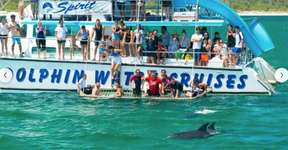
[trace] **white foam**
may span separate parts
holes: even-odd
[[[203,110],[199,110],[194,112],[196,114],[203,114],[201,115],[209,114],[217,112],[218,111],[212,110],[211,110],[204,108]]]

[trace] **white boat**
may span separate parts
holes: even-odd
[[[224,19],[200,19],[196,21],[186,22],[143,21],[131,22],[125,22],[127,26],[135,26],[139,24],[144,27],[161,26],[163,25],[177,27],[188,27],[203,26],[214,27],[225,26],[228,22],[235,25],[239,25],[244,35],[245,41],[249,48],[249,52],[244,54],[252,53],[254,57],[245,57],[240,64],[232,68],[224,68],[221,60],[212,61],[206,66],[193,66],[193,59],[186,64],[183,60],[169,59],[163,64],[158,65],[148,64],[144,61],[140,61],[132,57],[123,57],[121,69],[121,83],[124,89],[129,89],[128,82],[135,69],[140,69],[144,74],[148,70],[154,70],[159,71],[165,69],[169,75],[176,78],[184,85],[185,89],[189,89],[188,84],[193,78],[197,78],[203,82],[205,82],[213,89],[213,93],[228,94],[271,94],[275,91],[273,84],[277,83],[274,77],[275,70],[263,59],[261,58],[261,54],[275,47],[261,24],[255,22],[248,25],[230,8],[218,0],[200,0],[197,2],[193,0],[189,2],[199,5],[201,8],[209,9],[221,15]],[[23,49],[25,52],[25,57],[0,57],[0,88],[1,92],[35,92],[76,90],[76,84],[84,73],[88,75],[88,84],[93,84],[99,81],[104,89],[111,89],[111,73],[109,61],[100,62],[90,61],[83,61],[77,56],[72,60],[58,60],[55,56],[55,52],[48,53],[48,59],[39,59],[33,50],[36,46],[34,34],[35,25],[38,21],[34,20],[25,19],[20,23],[26,27],[26,37],[22,37]],[[86,25],[89,29],[94,25],[95,21],[65,21],[66,26],[80,27],[82,25]],[[54,37],[47,37],[47,47],[56,47],[56,42]],[[53,7],[57,7],[61,1],[55,1],[41,0],[43,5],[48,2],[53,3]],[[57,21],[49,21],[42,21],[45,26],[56,25]],[[108,28],[114,22],[102,20],[102,24]],[[51,9],[48,14],[52,14],[59,15]],[[66,47],[70,47],[69,42],[66,42]],[[181,2],[174,1],[175,5]],[[80,3],[86,1],[76,1]],[[71,1],[71,6],[75,3]],[[73,9],[69,13],[73,14]],[[94,44],[91,44],[91,50]],[[38,6],[43,9],[42,5]]]

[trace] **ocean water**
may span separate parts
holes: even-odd
[[[58,93],[24,94],[0,94],[0,149],[25,149],[94,149],[107,150],[129,149],[138,150],[155,149],[159,150],[190,149],[247,149],[287,149],[288,140],[288,119],[287,115],[288,111],[288,83],[277,86],[275,95],[269,96],[264,95],[238,96],[234,95],[216,96],[210,96],[202,98],[192,102],[162,102],[136,101],[111,101],[105,100],[97,101],[78,97],[75,93],[69,92]],[[288,26],[288,17],[259,17],[260,23],[261,21],[275,42],[276,49],[264,55],[264,58],[275,67],[288,67],[286,60],[288,55],[288,45],[287,40]],[[216,122],[216,128],[219,130],[220,134],[204,139],[182,140],[166,138],[176,132],[195,130],[205,122]],[[202,113],[195,115],[194,112],[206,112],[203,110],[210,110],[210,113]]]

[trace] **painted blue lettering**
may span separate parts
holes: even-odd
[[[225,77],[224,74],[220,74],[216,77],[217,83],[214,84],[214,88],[221,88],[222,86],[222,79],[226,78]]]
[[[91,5],[90,1],[88,4],[87,2],[84,6],[84,9],[89,9],[90,4]]]
[[[52,74],[51,77],[51,83],[56,83],[54,82],[59,83],[60,83],[61,78],[63,70],[61,69],[57,70],[59,69],[54,69]]]
[[[36,81],[34,77],[34,71],[36,71],[32,68],[31,67],[28,80],[33,83],[34,82]]]
[[[96,5],[96,2],[94,1],[91,3],[90,4],[89,9],[93,9]]]
[[[190,76],[188,73],[183,73],[179,76],[181,76],[181,84],[187,87],[189,86]]]
[[[87,4],[81,4],[79,5],[80,9],[85,9],[85,5]]]
[[[227,78],[228,78],[226,82],[226,87],[229,89],[234,89],[235,87],[234,88],[235,83],[236,75],[228,75]]]
[[[170,76],[170,78],[176,78],[177,79],[178,78],[178,74],[176,73],[171,73]]]
[[[240,75],[239,81],[240,79],[240,84],[237,85],[237,88],[240,89],[244,89],[246,87],[246,83],[244,82],[248,79],[248,75],[242,75],[241,77]]]
[[[213,74],[209,73],[211,74],[208,74],[207,83],[208,86],[212,86],[211,85],[213,77]]]
[[[126,76],[125,85],[128,86],[129,85],[129,81],[131,78],[133,74],[133,72],[125,72],[124,75]]]
[[[66,10],[66,6],[64,6],[68,4],[68,1],[64,2],[62,2],[58,4],[58,7],[61,8],[58,12],[55,13],[59,13],[62,12]]]
[[[22,68],[18,69],[18,70],[16,74],[16,80],[19,82],[23,82],[25,80],[26,74],[26,69],[25,68]]]
[[[72,11],[74,6],[72,5],[70,5],[66,10],[64,13],[65,14],[67,14],[67,12]]]
[[[49,74],[48,70],[46,69],[40,69],[39,71],[40,75],[39,78],[39,82],[42,83],[45,78],[46,80]]]
[[[81,73],[77,70],[75,70],[73,78],[72,83],[75,84],[84,76],[85,72],[82,70],[81,69]]]
[[[104,85],[104,83],[105,85],[107,81],[110,74],[110,71],[104,72],[106,71],[100,71],[96,70],[95,75],[95,81],[98,82],[99,82]]]
[[[199,75],[197,72],[194,77],[195,80],[196,78],[198,82],[202,83],[204,79],[205,75],[202,73]]]
[[[66,74],[64,79],[64,83],[68,84],[71,71],[70,69],[67,69]]]

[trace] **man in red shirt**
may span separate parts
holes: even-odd
[[[158,96],[159,98],[160,94],[160,91],[163,91],[161,90],[162,86],[162,80],[157,76],[157,72],[153,72],[151,77],[146,77],[145,80],[146,81],[148,82],[149,88],[148,92],[147,92],[149,96]]]

